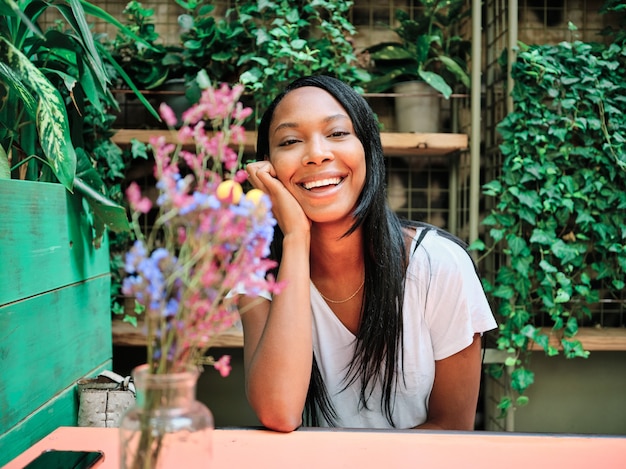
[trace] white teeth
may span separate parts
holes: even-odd
[[[329,178],[310,182],[304,183],[303,186],[305,189],[309,190],[313,188],[326,186],[329,185],[336,185],[340,183],[341,182],[341,178],[337,177],[335,178]]]

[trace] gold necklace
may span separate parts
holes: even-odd
[[[336,304],[340,304],[345,303],[352,299],[360,292],[364,285],[365,279],[363,281],[355,292],[347,298],[343,300],[333,300],[327,297],[318,289],[318,291],[322,297],[322,298],[331,303]]]

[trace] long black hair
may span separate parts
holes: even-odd
[[[365,289],[360,326],[356,336],[355,353],[344,379],[346,387],[361,379],[360,402],[362,408],[371,408],[370,396],[376,385],[381,384],[383,392],[380,407],[390,424],[394,426],[392,415],[395,389],[402,374],[398,367],[401,362],[403,325],[402,312],[406,263],[400,260],[407,260],[403,224],[387,204],[384,158],[377,119],[366,100],[348,85],[334,78],[326,76],[301,77],[290,84],[277,96],[265,112],[259,124],[256,155],[258,160],[269,159],[269,129],[276,107],[287,94],[298,88],[312,86],[324,90],[333,96],[345,109],[351,120],[356,134],[364,148],[366,169],[365,184],[353,213],[354,223],[344,236],[348,235],[359,227],[363,229],[365,269]],[[306,402],[304,420],[309,425],[320,425],[319,414],[332,426],[337,416],[329,398],[314,357],[312,375]],[[283,237],[277,226],[272,249],[272,257],[280,263]]]

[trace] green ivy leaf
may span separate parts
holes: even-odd
[[[513,389],[519,393],[523,393],[534,381],[534,374],[532,371],[528,370],[523,367],[519,367],[511,373],[511,384]]]
[[[489,231],[491,237],[493,238],[494,242],[499,242],[504,237],[505,231],[501,229],[493,229]]]
[[[533,261],[533,256],[526,256],[524,257],[512,257],[511,266],[522,278],[526,278],[531,270],[531,265]],[[521,291],[524,285],[520,282],[518,285],[518,291]]]
[[[578,257],[579,253],[578,247],[575,245],[568,244],[563,241],[559,239],[554,242],[551,247],[551,251],[556,257],[560,259],[561,263],[565,264],[570,262]]]
[[[483,277],[482,279],[481,277],[481,281],[483,288],[486,293],[490,293],[493,289],[493,286],[491,282],[489,282],[489,280]]]
[[[551,245],[555,242],[555,237],[553,233],[549,233],[539,228],[534,228],[530,240],[531,243],[536,243],[544,245]]]
[[[563,352],[566,358],[574,358],[578,357],[583,358],[588,358],[590,352],[584,350],[580,341],[576,340],[570,340],[562,339],[561,344],[563,348]]]
[[[513,357],[510,356],[505,359],[505,366],[510,367],[515,366],[518,364],[518,360],[514,357]]]
[[[504,374],[504,370],[502,366],[500,364],[492,363],[487,366],[486,370],[487,374],[495,379],[501,379]]]
[[[466,248],[470,251],[484,251],[486,248],[485,242],[480,239],[476,239]]]
[[[554,302],[558,304],[561,303],[565,303],[571,300],[571,296],[565,291],[562,289],[558,289],[555,297]]]
[[[500,400],[500,401],[497,406],[502,412],[503,410],[503,414],[506,414],[506,412],[512,405],[512,401],[510,397],[506,396]]]
[[[536,224],[536,212],[532,211],[525,207],[521,207],[518,212],[521,219],[531,224],[532,225]]]
[[[553,273],[557,272],[557,271],[556,267],[555,267],[546,260],[544,259],[540,261],[539,266],[544,272],[549,273]]]
[[[564,328],[564,333],[566,337],[570,338],[576,335],[578,331],[578,322],[576,318],[574,317],[570,317],[567,321]]]
[[[588,212],[580,212],[576,218],[576,224],[591,223],[595,223],[596,219]]]
[[[622,280],[618,279],[613,279],[612,282],[613,287],[617,290],[621,290],[625,288],[626,287],[626,283]]]
[[[507,285],[500,285],[493,289],[492,296],[506,300],[510,300],[514,295],[515,291],[511,286]]]
[[[508,235],[507,238],[507,242],[511,251],[511,256],[519,256],[523,253],[528,252],[526,241],[521,237],[514,235]]]
[[[483,191],[486,195],[495,196],[499,195],[502,191],[502,185],[500,181],[495,180],[483,185]]]
[[[521,407],[528,405],[529,401],[529,398],[526,396],[518,396],[516,400],[516,404]]]

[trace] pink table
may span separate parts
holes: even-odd
[[[214,431],[214,461],[206,467],[221,469],[301,469],[366,468],[491,469],[562,469],[620,469],[626,468],[626,437],[595,437],[591,436],[500,434],[481,432],[372,431],[344,430],[301,430],[287,434],[251,429],[219,429]],[[118,430],[114,428],[92,428],[60,427],[6,465],[3,469],[20,469],[42,451],[48,449],[99,450],[105,451],[105,460],[97,469],[118,469]],[[179,467],[183,469],[186,463],[182,460]]]

